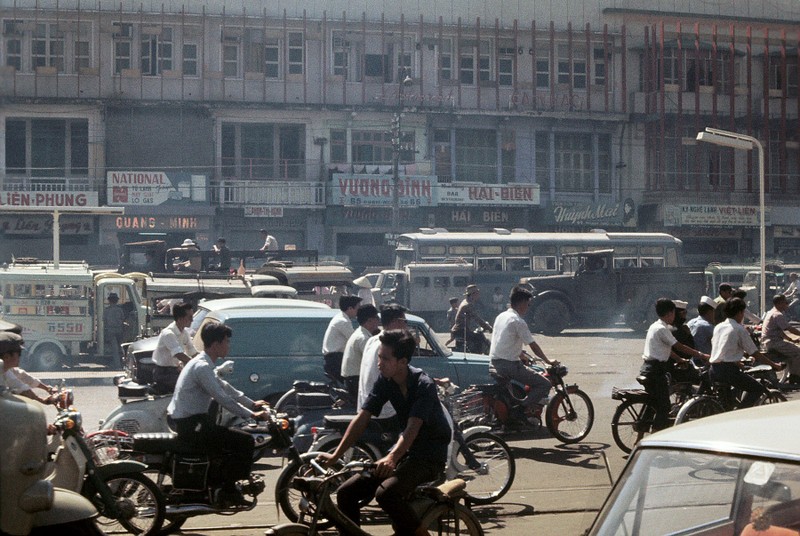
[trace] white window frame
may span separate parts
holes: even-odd
[[[241,65],[241,42],[223,41],[221,49],[221,65],[224,78],[241,78],[241,73],[240,69]],[[230,58],[227,54],[232,50],[234,53],[234,57]],[[231,65],[234,68],[231,70]]]
[[[182,43],[182,74],[185,76],[199,76],[198,67],[198,53],[199,47],[197,43]],[[194,51],[193,55],[190,54],[187,58],[187,47],[193,47]],[[187,66],[192,66],[193,72],[187,72]]]
[[[287,73],[290,75],[302,75],[305,71],[305,41],[303,32],[288,32],[287,39]],[[299,52],[300,58],[298,59],[293,56]],[[299,42],[295,41],[299,38]]]
[[[37,22],[31,36],[31,45],[30,56],[32,69],[34,70],[38,67],[55,67],[57,72],[61,73],[65,72],[65,45],[66,41],[64,32],[58,29],[58,24],[53,22]],[[37,52],[37,42],[43,42],[45,49],[41,52]],[[44,35],[38,35],[42,27],[44,30]],[[60,54],[57,49],[60,43]]]
[[[143,75],[148,76],[160,76],[164,70],[172,70],[173,62],[173,33],[171,27],[162,27],[158,33],[142,33],[139,40],[140,46],[140,68]],[[147,68],[145,68],[145,62],[147,62]]]

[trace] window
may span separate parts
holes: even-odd
[[[163,70],[172,70],[172,32],[171,28],[162,28],[159,34],[150,34],[144,33],[141,37],[141,72],[145,75],[157,75],[161,74]]]
[[[531,264],[529,257],[507,257],[505,261],[507,271],[526,271],[530,270]]]
[[[412,286],[420,288],[429,288],[431,283],[429,277],[414,277],[412,280]]]
[[[288,74],[304,74],[304,37],[302,32],[288,32]]]
[[[459,80],[462,84],[471,85],[475,84],[476,70],[477,65],[477,77],[481,82],[490,81],[490,45],[488,41],[483,41],[476,43],[472,40],[464,40],[460,43],[459,52]]]
[[[393,150],[390,132],[380,131],[352,131],[352,160],[354,164],[392,164]],[[414,161],[414,132],[401,132],[400,149],[400,163],[406,163]]]
[[[550,134],[546,132],[537,132],[535,139],[535,179],[542,189],[548,189],[550,185]]]
[[[436,166],[436,174],[440,181],[445,180],[449,182],[452,178],[452,170],[451,165],[452,161],[451,154],[450,130],[440,129],[434,130],[434,154]]]
[[[197,44],[183,44],[183,74],[189,76],[194,76],[198,75],[197,66],[198,59],[197,54]]]
[[[332,34],[332,60],[333,74],[347,78],[349,63],[349,58],[351,51],[351,42],[347,40],[344,32],[339,31]]]
[[[780,56],[770,56],[769,70],[770,74],[769,80],[770,84],[770,89],[783,90],[785,86],[787,96],[797,96],[798,92],[798,77],[797,73],[798,65],[798,57],[786,57],[786,70],[782,69],[781,64]],[[786,79],[784,81],[784,73]]]
[[[412,68],[412,54],[409,52],[404,52],[402,53],[398,53],[398,57],[397,59],[398,63],[397,76],[396,81],[401,84],[402,84],[406,77],[411,75],[413,71]]]
[[[498,59],[498,82],[500,86],[513,86],[514,78],[514,74],[513,70],[514,64],[514,58],[513,47],[510,48],[511,52],[507,52],[509,48],[504,48],[500,50],[500,55]]]
[[[239,44],[226,44],[223,45],[223,75],[226,77],[239,77]]]
[[[5,65],[13,67],[19,72],[22,68],[22,36],[23,38],[22,26],[23,22],[20,20],[3,20],[3,32],[5,47]]]
[[[26,174],[27,167],[26,160],[26,121],[7,119],[5,123],[6,127],[5,136],[5,164],[6,172],[11,175],[22,175]]]
[[[114,41],[115,64],[114,71],[117,75],[123,71],[131,68],[131,42],[128,40]]]
[[[249,73],[264,73],[265,69],[265,57],[266,51],[264,33],[262,29],[257,29],[249,28],[245,30],[243,58],[244,68],[244,72]],[[277,62],[277,51],[274,56]]]
[[[439,76],[440,80],[452,80],[453,76],[452,72],[453,64],[452,52],[453,48],[452,41],[448,39],[443,39],[439,48]]]
[[[6,159],[5,164],[7,174],[28,175],[35,177],[51,177],[84,176],[88,174],[88,121],[81,119],[60,120],[52,119],[22,119],[8,118],[6,122]],[[68,154],[66,148],[71,147]]]
[[[273,38],[267,40],[264,46],[264,72],[266,77],[272,79],[276,79],[280,78],[280,44],[278,38]]]
[[[549,58],[537,58],[536,63],[536,87],[546,89],[550,87],[550,63]]]
[[[32,37],[31,46],[31,63],[34,69],[40,67],[53,67],[59,72],[64,72],[64,36],[55,23],[40,23],[35,25]]]
[[[566,45],[558,45],[558,67],[557,80],[558,84],[571,85],[576,89],[585,89],[587,80],[586,50],[580,48],[572,47],[571,51],[572,55],[572,60],[570,64],[570,48]]]
[[[501,172],[502,182],[506,183],[510,182],[514,182],[516,175],[516,154],[515,131],[511,130],[504,130],[501,134]]]
[[[74,72],[79,72],[83,69],[87,69],[91,67],[90,45],[89,41],[79,40],[81,41],[75,41],[74,46]]]
[[[456,169],[456,177],[458,181],[492,182],[496,182],[498,153],[497,148],[497,131],[486,129],[456,129],[455,133],[456,137],[455,155]]]
[[[556,133],[555,138],[555,165],[556,187],[559,191],[578,192],[592,192],[594,188],[592,154],[592,142],[591,135],[575,133]]]
[[[390,72],[391,74],[389,54],[365,54],[364,59],[364,64],[365,76],[377,78],[382,78],[386,83],[391,81]]]
[[[345,163],[348,161],[347,156],[347,138],[345,130],[330,130],[330,158],[332,163]]]
[[[604,47],[593,48],[593,64],[594,72],[593,83],[596,85],[606,85],[607,72],[606,74],[607,65],[611,63],[606,57]]]
[[[70,175],[88,176],[89,171],[88,160],[88,148],[89,144],[88,133],[88,121],[80,120],[72,120],[69,122],[70,130],[70,146],[71,150],[70,159]]]

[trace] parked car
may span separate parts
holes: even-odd
[[[229,309],[209,312],[203,322],[216,321],[230,326],[234,333],[227,358],[234,361],[233,372],[227,381],[252,398],[274,401],[291,388],[294,380],[327,381],[323,371],[322,342],[328,324],[337,310],[307,309]],[[448,377],[458,385],[488,382],[488,356],[463,353],[454,354],[440,343],[436,335],[422,318],[406,314],[409,328],[419,340],[418,349],[412,359],[412,365],[421,368],[433,377]]]
[[[670,534],[719,536],[796,535],[800,529],[800,400],[727,413],[686,423],[655,434],[640,442],[606,501],[588,534],[605,536],[618,535]]]

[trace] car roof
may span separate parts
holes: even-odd
[[[326,304],[322,303],[305,300],[284,298],[254,297],[239,297],[237,298],[224,298],[204,301],[199,304],[200,307],[213,311],[232,309],[274,308],[317,309],[331,309]]]
[[[306,318],[331,318],[337,314],[339,310],[326,307],[324,308],[296,308],[293,312],[291,307],[270,309],[241,308],[230,308],[222,310],[217,310],[210,312],[208,316],[212,316],[223,323],[229,320],[245,318],[284,318],[296,314]],[[420,324],[425,321],[420,317],[406,313],[406,318],[411,323]],[[301,301],[299,300],[285,300],[288,301]]]
[[[800,461],[800,400],[735,411],[700,419],[669,428],[642,440],[637,448],[676,448],[709,451],[742,455],[764,456],[796,461]]]

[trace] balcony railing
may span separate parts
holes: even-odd
[[[31,177],[19,175],[0,175],[0,190],[9,191],[48,192],[73,191],[95,191],[102,186],[102,179],[98,179],[85,177]]]
[[[307,178],[309,172],[319,173],[319,162],[312,160],[284,159],[246,158],[237,159],[230,157],[221,157],[222,177],[231,177],[236,176],[245,179],[275,179],[282,180]]]
[[[325,189],[324,184],[316,182],[246,180],[238,179],[224,179],[212,182],[211,198],[213,203],[217,203],[222,206],[227,205],[278,205],[286,207],[306,208],[325,207]]]

